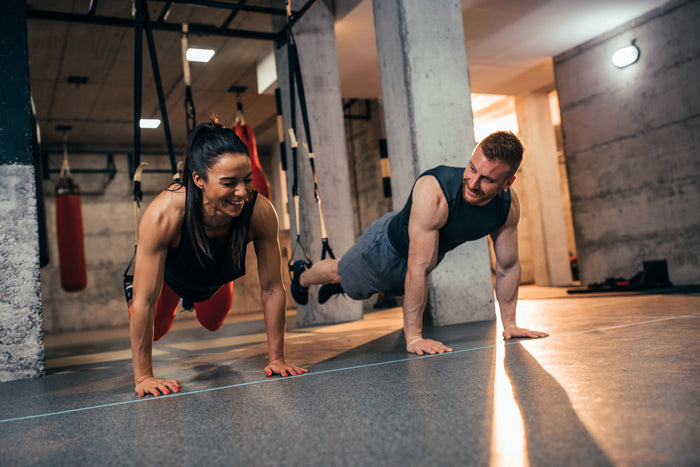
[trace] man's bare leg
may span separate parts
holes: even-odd
[[[340,276],[338,272],[338,260],[334,259],[327,259],[313,265],[311,268],[302,273],[299,279],[300,284],[305,288],[315,284],[340,283]]]

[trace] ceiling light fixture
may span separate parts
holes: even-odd
[[[140,125],[139,123],[140,128],[145,129],[154,129],[159,127],[161,122],[161,120],[157,119],[140,119]]]
[[[209,62],[215,53],[215,50],[210,49],[189,48],[186,53],[186,57],[188,61],[193,62],[202,62],[204,63]]]
[[[71,75],[69,75],[66,81],[70,84],[75,84],[77,88],[78,87],[87,83],[89,79],[85,76]]]
[[[628,66],[638,61],[640,53],[639,48],[635,44],[636,38],[630,45],[623,47],[614,52],[611,58],[612,62],[615,66],[619,68],[623,68]]]

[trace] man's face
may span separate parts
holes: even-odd
[[[482,206],[486,204],[492,199],[501,191],[507,189],[514,181],[515,177],[508,177],[509,168],[506,163],[498,161],[491,161],[485,157],[480,147],[477,147],[465,169],[463,176],[463,197],[465,201],[473,205]]]

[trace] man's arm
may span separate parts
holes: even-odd
[[[521,269],[518,257],[517,228],[520,215],[520,209],[519,200],[514,190],[511,188],[512,202],[509,214],[505,224],[497,231],[491,234],[496,258],[496,273],[495,290],[500,310],[503,327],[503,338],[508,339],[515,337],[529,337],[533,338],[546,337],[547,333],[520,328],[516,325],[516,309],[519,285],[521,276]]]
[[[422,338],[422,319],[427,300],[427,281],[429,273],[434,269],[437,263],[439,230],[447,221],[448,209],[446,200],[437,180],[432,175],[419,178],[413,189],[412,204],[408,227],[410,241],[407,265],[407,273],[404,286],[405,292],[403,308],[404,324],[404,332],[407,344],[407,351],[418,355],[440,353],[453,350],[438,341]]]
[[[278,238],[278,221],[277,216],[270,202],[263,197],[258,197],[253,218],[254,245],[258,262],[258,269],[261,288],[261,298],[263,306],[268,343],[269,363],[264,370],[267,375],[278,374],[284,376],[301,374],[309,371],[285,361],[284,346],[284,338],[286,321],[285,310],[285,293],[281,273],[281,257]]]

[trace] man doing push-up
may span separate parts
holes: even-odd
[[[477,145],[466,168],[441,166],[425,171],[416,181],[407,202],[401,211],[389,213],[376,221],[362,234],[358,241],[340,260],[328,259],[309,267],[305,261],[293,263],[291,291],[296,303],[308,304],[308,287],[313,284],[325,284],[319,290],[319,302],[324,303],[334,294],[343,292],[353,299],[365,299],[375,293],[389,291],[404,296],[403,309],[404,330],[408,351],[419,355],[440,353],[453,350],[439,341],[422,338],[422,317],[427,301],[427,280],[430,273],[450,250],[467,241],[473,241],[490,234],[493,241],[496,260],[495,290],[500,309],[504,338],[521,337],[547,337],[547,333],[521,328],[516,325],[516,305],[521,274],[517,243],[517,227],[520,215],[519,199],[511,187],[523,155],[523,145],[514,133],[501,131],[490,134]]]

